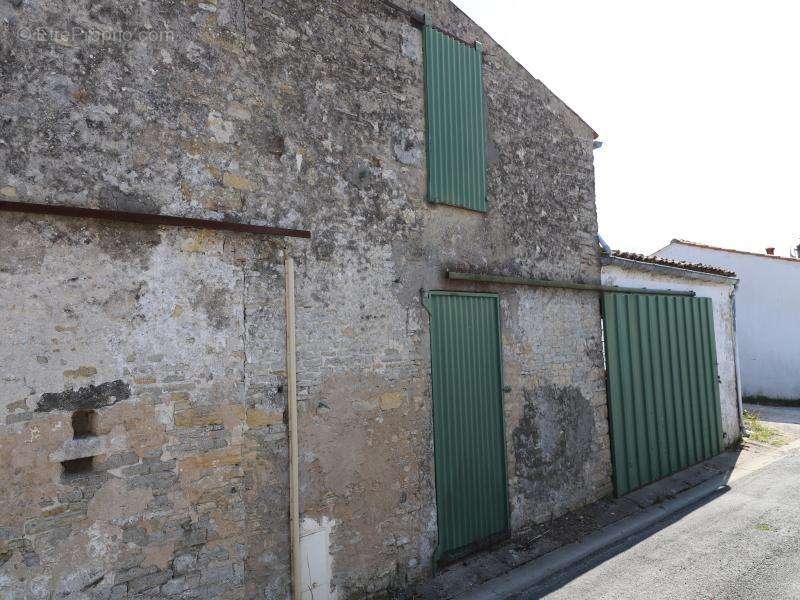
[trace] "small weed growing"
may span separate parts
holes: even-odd
[[[758,413],[745,410],[744,415],[745,426],[749,434],[749,439],[754,441],[763,443],[774,446],[781,446],[788,442],[781,433],[777,430],[764,424],[759,418]]]

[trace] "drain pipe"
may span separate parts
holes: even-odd
[[[613,253],[610,247],[600,235],[598,233],[597,238],[599,244],[602,248],[605,253],[609,256],[613,256]]]
[[[732,324],[734,344],[734,361],[735,375],[736,391],[738,403],[740,433],[743,438],[746,434],[746,430],[743,412],[743,401],[741,385],[740,362],[738,348],[738,335],[736,323],[736,293],[739,282],[737,281],[734,285],[731,294]]]
[[[290,520],[291,566],[292,590],[293,600],[301,600],[300,539],[299,510],[299,484],[297,408],[295,318],[294,261],[284,249],[285,287],[286,363],[288,396],[287,403],[289,438],[289,452]]]

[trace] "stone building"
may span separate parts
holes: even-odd
[[[449,281],[444,272],[493,273],[591,283],[600,281],[593,174],[593,130],[454,6],[445,0],[388,3],[364,0],[210,0],[203,2],[0,0],[0,200],[200,218],[310,230],[311,240],[14,212],[0,212],[0,596],[7,598],[287,598],[291,589],[284,279],[284,255],[295,260],[301,511],[306,585],[315,586],[313,597],[360,598],[386,593],[427,577],[441,554],[439,531],[447,511],[437,510],[430,317],[423,303],[431,291],[477,292],[497,300],[502,346],[501,436],[504,528],[513,533],[610,493],[612,485],[597,292]],[[485,166],[485,209],[470,210],[443,196],[431,198],[426,120],[425,35],[440,36],[407,10],[423,14],[454,52],[478,52],[480,70],[467,75],[482,91],[486,142],[453,145]]]

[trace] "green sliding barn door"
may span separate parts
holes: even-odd
[[[604,330],[605,334],[611,443],[616,493],[620,495],[720,453],[723,447],[712,303],[710,299],[678,296],[616,293],[604,293],[603,298]]]
[[[500,327],[498,299],[496,295],[437,292],[426,293],[426,306],[430,314],[431,355],[437,507],[439,541],[436,553],[437,560],[447,561],[467,553],[504,535],[508,528],[508,508],[504,430]]]

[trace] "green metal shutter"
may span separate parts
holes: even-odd
[[[435,473],[439,540],[435,559],[452,560],[506,534],[508,527],[508,509],[503,405],[499,307],[497,295],[432,292],[427,294],[425,303],[430,315],[432,384],[434,412]]]
[[[723,446],[712,302],[707,298],[615,293],[604,293],[603,298],[604,329],[605,333],[611,442],[616,492],[620,495],[718,454]]]
[[[482,74],[482,49],[479,43],[471,47],[427,25],[424,29],[425,80],[426,94],[428,190],[428,200],[478,211],[486,212],[485,129]]]

